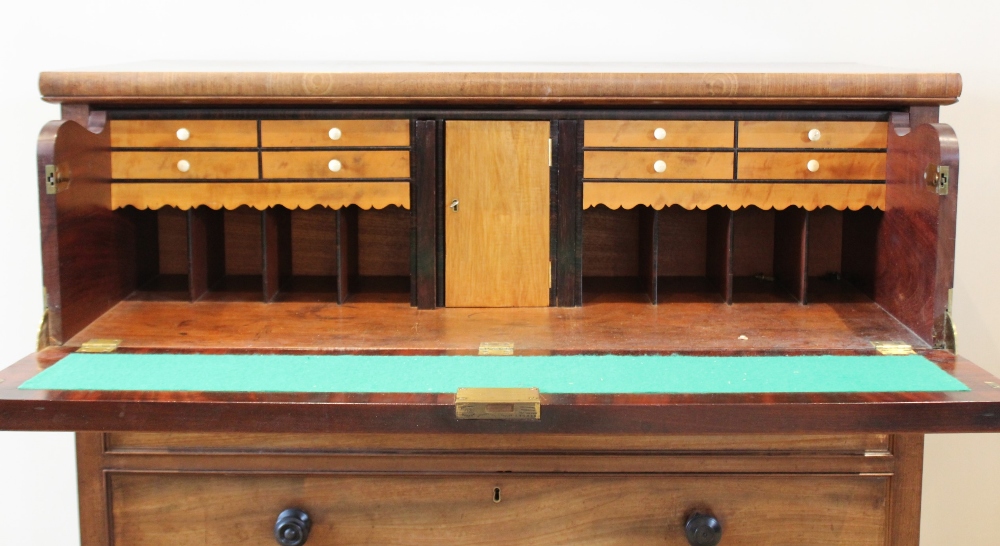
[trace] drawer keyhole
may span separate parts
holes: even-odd
[[[493,489],[493,502],[496,503],[500,503],[501,501],[501,489],[498,487]]]

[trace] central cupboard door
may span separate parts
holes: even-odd
[[[550,279],[550,198],[549,153],[550,124],[546,121],[447,121],[445,142],[445,304],[449,307],[524,307],[549,305]]]

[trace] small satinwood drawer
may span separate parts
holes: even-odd
[[[410,164],[409,151],[403,150],[361,151],[340,150],[336,151],[286,151],[262,152],[263,178],[272,179],[328,179],[345,178],[349,179],[378,178],[408,178],[410,174]]]
[[[887,145],[887,122],[843,122],[821,121],[740,121],[739,126],[738,147],[743,148],[785,148],[884,149]]]
[[[391,119],[389,120],[265,120],[261,122],[261,141],[263,147],[403,147],[410,145],[410,121],[403,119]]]
[[[257,148],[257,122],[253,120],[111,120],[110,125],[110,134],[111,146],[115,148],[141,148],[145,147],[188,148]]]
[[[884,153],[791,152],[740,152],[738,162],[738,179],[743,180],[765,179],[775,180],[884,180],[886,175],[886,157]]]
[[[258,179],[258,154],[254,152],[151,151],[115,151],[111,153],[113,179]]]
[[[734,121],[724,121],[669,120],[665,121],[629,120],[586,120],[584,124],[584,147],[638,147],[661,148],[730,148],[734,146]]]
[[[273,546],[277,529],[287,529],[290,520],[277,518],[288,509],[296,509],[291,528],[309,520],[307,544],[317,546],[348,544],[410,545],[473,544],[483,545],[546,544],[602,545],[611,544],[687,546],[686,526],[696,513],[715,518],[707,532],[724,545],[885,546],[888,522],[889,475],[793,475],[703,474],[699,475],[501,474],[468,475],[400,474],[339,475],[298,473],[294,475],[245,474],[113,473],[108,474],[111,503],[111,533],[115,546],[166,546],[204,544],[223,546]]]
[[[591,179],[732,179],[734,154],[730,152],[678,152],[638,151],[584,151],[584,178]]]

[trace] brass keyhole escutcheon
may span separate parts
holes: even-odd
[[[458,210],[459,201],[458,199],[454,199],[449,206],[452,210],[453,212],[457,212]]]
[[[499,487],[495,487],[493,491],[493,502],[496,503],[500,503],[501,501],[501,490]]]

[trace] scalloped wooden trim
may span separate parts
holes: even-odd
[[[743,207],[754,206],[764,209],[784,209],[793,205],[809,210],[827,206],[840,210],[857,210],[866,206],[884,210],[886,189],[885,184],[759,183],[584,183],[583,207],[588,208],[601,204],[613,209],[623,208],[631,209],[639,205],[647,205],[655,209],[678,205],[686,209],[705,209],[719,205],[735,210]]]
[[[275,206],[306,209],[316,206],[323,206],[335,209],[350,205],[357,205],[364,209],[380,209],[392,205],[408,209],[410,205],[410,190],[408,182],[340,182],[270,183],[264,182],[242,183],[189,183],[159,182],[155,183],[111,183],[111,203],[114,210],[128,205],[141,209],[158,209],[168,205],[184,210],[203,205],[215,210],[222,208],[231,210],[244,205],[260,210]]]

